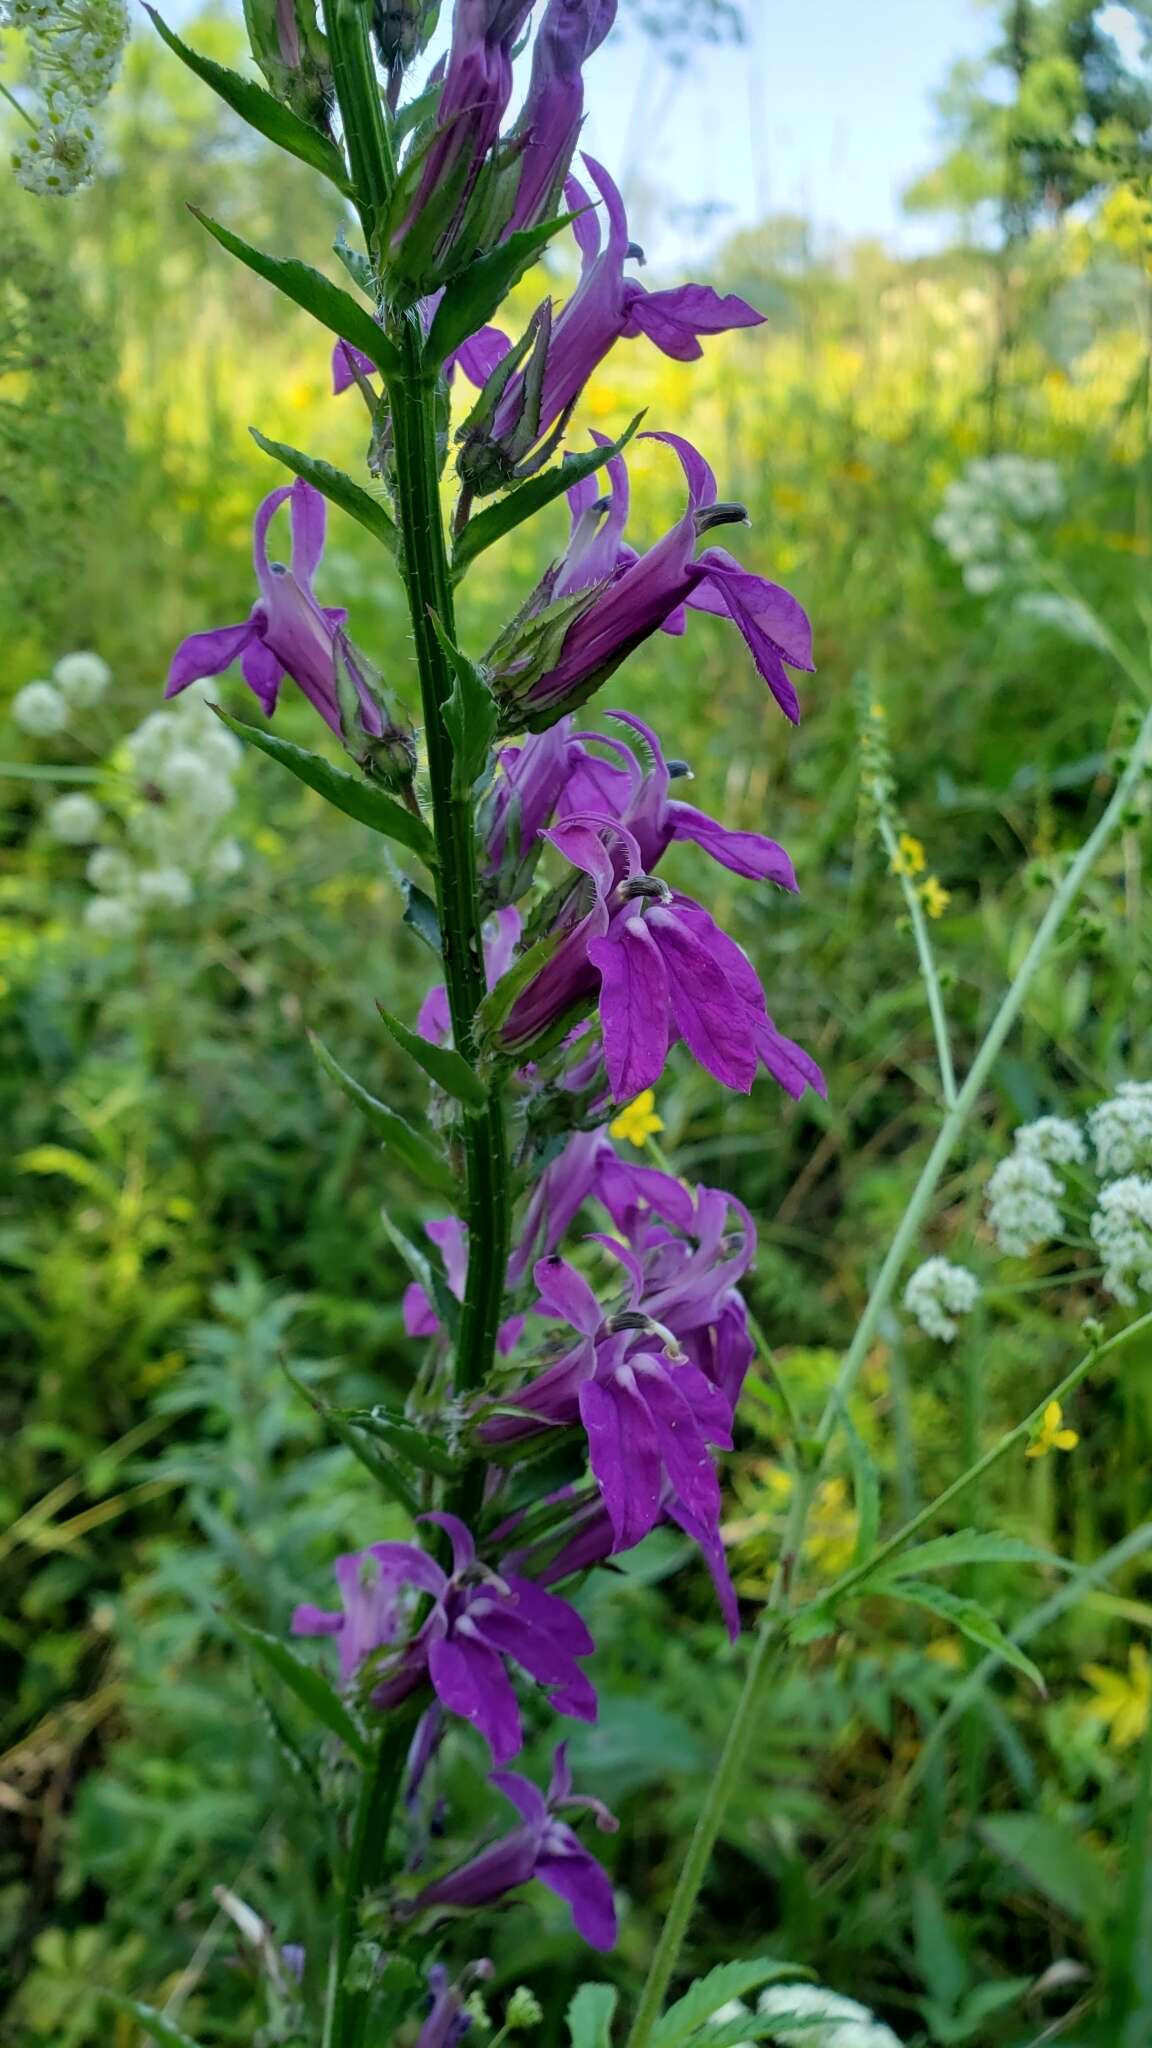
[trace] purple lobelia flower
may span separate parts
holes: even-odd
[[[655,1214],[685,1232],[692,1228],[695,1210],[690,1190],[672,1175],[620,1158],[605,1129],[575,1133],[536,1181],[518,1233],[518,1243],[509,1262],[508,1285],[517,1286],[537,1258],[555,1249],[586,1202],[596,1200],[607,1212],[617,1230],[630,1239],[641,1215]]]
[[[562,1811],[589,1810],[601,1831],[614,1833],[619,1824],[603,1803],[595,1798],[573,1795],[565,1743],[555,1750],[552,1776],[547,1795],[520,1773],[501,1771],[490,1774],[489,1782],[509,1800],[520,1816],[520,1825],[459,1867],[424,1888],[414,1902],[415,1910],[441,1905],[456,1908],[479,1907],[495,1902],[534,1878],[546,1885],[568,1903],[577,1930],[592,1947],[607,1951],[615,1945],[617,1925],[611,1884],[603,1868],[561,1816]]]
[[[254,562],[260,595],[247,620],[187,637],[173,655],[165,695],[171,697],[202,678],[221,674],[239,658],[243,675],[267,715],[274,710],[284,674],[291,677],[337,736],[343,737],[337,667],[340,660],[356,689],[364,732],[380,738],[386,722],[362,675],[344,631],[345,610],[320,606],[311,584],[323,554],[327,511],[322,495],[301,478],[291,485],[278,488],[261,502],[254,521]],[[276,511],[286,503],[290,506],[291,550],[289,566],[268,560],[267,530]]]
[[[799,1087],[814,1085],[818,1069],[777,1032],[767,1012],[763,991],[748,958],[701,906],[644,872],[638,842],[627,829],[597,815],[566,818],[545,835],[592,884],[592,904],[583,912],[578,891],[553,951],[513,1002],[500,1027],[497,1040],[505,1051],[521,1051],[541,1040],[581,1003],[597,1000],[609,1083],[615,1102],[627,1102],[659,1080],[670,1044],[680,1038],[703,1067],[727,1086],[748,1093],[761,1060],[786,1087],[795,1083],[800,1066],[809,1068]]]
[[[522,921],[519,913],[514,907],[506,906],[488,920],[482,934],[487,985],[490,990],[509,967],[522,930]],[[451,1037],[451,1022],[446,987],[437,984],[425,998],[417,1017],[417,1032],[431,1043],[446,1044]]]
[[[346,1686],[352,1683],[365,1660],[376,1651],[397,1641],[403,1618],[399,1582],[393,1570],[392,1544],[375,1544],[362,1551],[337,1557],[334,1570],[342,1606],[340,1612],[331,1612],[307,1603],[297,1606],[292,1617],[292,1632],[304,1635],[330,1635],[337,1638],[341,1680]]]
[[[595,1646],[583,1621],[567,1602],[512,1571],[499,1574],[477,1561],[474,1540],[465,1525],[449,1513],[424,1516],[445,1530],[452,1545],[453,1567],[450,1574],[418,1546],[401,1542],[375,1544],[366,1554],[374,1560],[380,1589],[388,1582],[396,1599],[406,1588],[431,1597],[433,1606],[415,1637],[389,1655],[371,1643],[370,1696],[374,1706],[385,1710],[408,1697],[428,1677],[442,1706],[477,1728],[489,1745],[494,1762],[505,1763],[516,1755],[524,1742],[520,1710],[505,1662],[514,1662],[549,1693],[554,1710],[585,1721],[596,1719],[596,1694],[575,1660],[591,1653]],[[307,1606],[296,1609],[292,1625],[296,1634],[343,1634],[348,1618]]]
[[[743,507],[718,503],[715,475],[696,449],[677,434],[646,435],[673,448],[685,472],[690,498],[684,515],[655,546],[639,557],[621,544],[626,504],[626,469],[620,457],[608,463],[611,496],[604,501],[579,485],[569,495],[572,524],[567,554],[545,577],[521,614],[490,651],[487,661],[507,726],[541,729],[591,696],[637,646],[659,629],[681,630],[685,606],[726,616],[738,627],[759,671],[789,720],[799,720],[799,703],[786,667],[812,670],[811,632],[803,609],[787,590],[746,569],[724,549],[710,547],[697,556],[697,540],[714,526],[746,519]]]
[[[466,2000],[477,1986],[493,1975],[493,1965],[486,1958],[466,1966],[457,1984],[452,1982],[444,1965],[435,1963],[427,1971],[429,2010],[414,2048],[456,2048],[473,2026],[473,2015],[467,2008]]]
[[[457,366],[477,389],[482,387],[510,348],[507,337],[494,326],[483,326],[445,359],[442,371],[450,384]],[[333,346],[331,359],[332,395],[340,395],[361,377],[370,378],[378,374],[378,367],[365,352],[345,341],[339,339]],[[420,315],[427,332],[443,292],[436,292],[420,303]]]
[[[606,37],[615,19],[618,0],[549,0],[536,36],[530,81],[525,104],[510,137],[510,147],[518,153],[516,201],[505,232],[510,233],[543,222],[556,211],[582,124],[584,97],[582,67]]]
[[[463,1301],[467,1278],[468,1252],[468,1233],[465,1224],[455,1217],[431,1220],[425,1226],[425,1232],[443,1256],[445,1276],[449,1290],[457,1301]],[[439,1334],[442,1328],[440,1318],[425,1288],[418,1282],[411,1282],[403,1295],[402,1312],[406,1334],[411,1337],[425,1337]],[[501,1322],[497,1335],[497,1350],[503,1356],[514,1349],[522,1333],[525,1319],[522,1315],[514,1315]]]

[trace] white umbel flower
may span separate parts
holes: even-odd
[[[131,902],[119,896],[102,896],[93,897],[85,906],[84,921],[89,930],[101,937],[114,938],[129,936],[135,929],[138,921],[137,911]]]
[[[1104,1176],[1123,1175],[1152,1167],[1152,1083],[1129,1081],[1120,1084],[1115,1096],[1102,1103],[1090,1115],[1088,1121],[1099,1172]]]
[[[101,698],[111,681],[111,671],[108,665],[99,655],[87,650],[80,650],[62,657],[53,668],[53,681],[71,704],[87,709]]]
[[[86,865],[86,877],[90,885],[95,889],[109,895],[122,895],[128,893],[133,884],[135,871],[132,863],[121,850],[111,847],[102,847],[93,852]]]
[[[20,132],[9,159],[17,182],[30,192],[43,197],[67,197],[81,187],[92,177],[96,162],[96,135],[87,109],[54,99],[41,110],[40,125],[30,133]]]
[[[63,693],[50,682],[38,680],[26,684],[12,700],[11,713],[14,722],[23,730],[35,737],[44,738],[57,734],[66,728],[68,717],[68,705]]]
[[[100,836],[105,816],[102,806],[91,797],[80,792],[60,796],[48,809],[45,822],[51,835],[62,843],[77,846],[91,845]]]
[[[183,869],[173,865],[143,871],[137,876],[136,888],[142,901],[158,908],[185,908],[193,901],[194,891],[191,879]]]
[[[897,2036],[858,2001],[811,1984],[773,1985],[758,2000],[760,2014],[767,2016],[781,2015],[782,2025],[770,2037],[783,2048],[903,2048]],[[793,2027],[786,2023],[792,2018],[802,2023]]]
[[[1017,1129],[1013,1140],[1016,1150],[1052,1165],[1082,1164],[1087,1160],[1087,1145],[1080,1127],[1070,1120],[1054,1116],[1045,1116]]]
[[[973,1308],[981,1293],[980,1283],[968,1269],[958,1266],[938,1255],[923,1262],[910,1277],[903,1296],[904,1306],[925,1334],[945,1343],[953,1342],[958,1330],[957,1317],[967,1313]]]
[[[1091,1235],[1104,1261],[1103,1287],[1119,1301],[1132,1307],[1139,1291],[1152,1291],[1152,1179],[1131,1174],[1102,1188],[1090,1225]]]
[[[1058,1203],[1063,1191],[1063,1184],[1045,1161],[1019,1149],[1000,1162],[990,1176],[986,1190],[987,1216],[1000,1250],[1007,1255],[1023,1257],[1062,1233],[1063,1223]]]

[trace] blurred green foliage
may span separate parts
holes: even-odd
[[[411,1082],[373,1018],[376,997],[411,1016],[430,976],[378,844],[252,756],[241,771],[241,872],[132,939],[99,940],[83,927],[84,854],[52,840],[37,777],[0,779],[0,1115],[11,1142],[0,1195],[4,1617],[0,1624],[0,1919],[13,2043],[136,2048],[134,2025],[99,2006],[100,1983],[165,2002],[204,2043],[251,2040],[254,2009],[213,1886],[249,1897],[286,1941],[322,1921],[323,1803],[303,1794],[226,1617],[281,1629],[296,1597],[323,1597],[334,1551],[393,1532],[387,1512],[286,1383],[282,1361],[353,1399],[402,1392],[415,1360],[398,1318],[403,1275],[377,1216],[382,1199],[409,1228],[424,1214],[314,1067],[305,1024],[376,1094],[403,1107]],[[689,370],[630,344],[591,389],[584,418],[616,430],[639,407],[707,447],[724,495],[750,505],[746,559],[794,588],[816,621],[819,662],[799,735],[784,733],[734,637],[708,617],[646,649],[607,696],[653,718],[710,811],[778,834],[796,858],[803,895],[785,902],[711,869],[709,903],[757,958],[779,1023],[821,1057],[830,1103],[726,1099],[692,1067],[673,1065],[660,1095],[665,1145],[684,1172],[735,1187],[763,1228],[753,1304],[808,1416],[815,1416],[936,1122],[932,1040],[898,893],[860,820],[851,679],[865,670],[887,715],[905,815],[951,899],[935,929],[963,1057],[1019,958],[1049,874],[1090,816],[1128,709],[1101,657],[972,597],[930,530],[944,485],[975,455],[1000,446],[1055,460],[1067,484],[1055,555],[1122,637],[1143,642],[1152,529],[1147,224],[1139,197],[1118,185],[1093,214],[1017,244],[1009,270],[968,247],[904,265],[869,246],[817,261],[803,222],[772,221],[717,254],[714,278],[765,306],[767,327],[718,342]],[[878,1601],[776,1691],[702,1904],[694,1961],[774,1949],[876,2005],[905,2039],[1007,2048],[1094,1999],[1124,1965],[1113,1902],[1133,1880],[1126,1826],[1148,1698],[1147,1470],[1152,1449],[1152,1357],[1136,1345],[1078,1399],[1074,1455],[1000,1468],[977,1517],[1063,1551],[1082,1575],[1033,1646],[1050,1686],[1040,1705],[1015,1682],[982,1684],[938,1740],[931,1733],[970,1667],[953,1642]],[[154,702],[175,640],[248,607],[250,511],[273,478],[245,424],[354,467],[367,434],[354,394],[331,401],[325,343],[215,249],[183,209],[203,202],[265,246],[315,257],[336,225],[307,174],[255,144],[152,41],[136,41],[114,109],[109,172],[63,219],[0,188],[1,702],[75,646],[102,652],[116,688],[77,736],[34,744],[5,722],[2,751],[17,770],[100,762]],[[948,1353],[890,1322],[865,1374],[854,1417],[885,1478],[885,1515],[943,1484],[1074,1357],[1092,1282],[1045,1290],[1043,1264],[1003,1276],[980,1225],[979,1189],[1016,1121],[1079,1106],[1145,1068],[1151,1005],[1145,818],[1138,814],[1032,995],[924,1249],[961,1247],[989,1286],[988,1308]],[[739,1686],[744,1651],[726,1644],[699,1568],[662,1536],[587,1594],[605,1714],[572,1745],[581,1776],[621,1812],[614,1873],[629,1906],[610,1972],[627,1984],[643,1966]],[[730,1478],[732,1564],[750,1602],[764,1592],[788,1498],[769,1380],[753,1388]],[[353,630],[402,695],[412,682],[400,589],[362,531],[334,522],[322,596],[350,604]],[[484,1937],[502,1990],[529,1981],[544,2002],[547,2043],[587,1962],[544,1894],[494,1918]],[[464,592],[468,644],[481,648],[526,591],[562,521],[541,538],[520,532],[485,561]],[[822,1489],[806,1565],[818,1583],[850,1557],[856,1527],[847,1470]],[[678,506],[665,456],[636,443],[636,535],[652,537]],[[985,1574],[981,1596],[1014,1628],[1062,1585],[1009,1569]],[[484,1809],[475,1758],[461,1748],[451,1789],[464,1826]],[[1087,1663],[1110,1672],[1128,1717],[1107,1716]],[[284,701],[282,729],[314,744],[303,705]],[[232,55],[232,29],[209,17],[199,44]],[[1086,2018],[1066,2038],[1119,2048]]]

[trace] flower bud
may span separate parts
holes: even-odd
[[[244,0],[244,13],[252,52],[273,94],[307,122],[326,133],[329,127],[328,112],[333,100],[333,86],[326,39],[318,24],[314,0]]]

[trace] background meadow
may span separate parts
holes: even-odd
[[[397,929],[388,855],[252,754],[229,769],[235,800],[184,901],[152,901],[124,929],[92,910],[91,847],[62,840],[51,806],[79,790],[104,804],[103,843],[131,845],[142,805],[129,738],[157,706],[171,648],[187,632],[248,611],[251,513],[271,474],[246,425],[354,468],[367,434],[356,392],[333,400],[323,344],[195,228],[184,203],[204,203],[272,250],[323,249],[334,228],[308,175],[272,155],[141,32],[110,106],[107,166],[93,189],[56,211],[0,183],[0,1103],[1,1426],[0,1947],[12,2043],[137,2048],[131,2020],[110,2020],[95,1985],[150,1997],[208,2042],[251,2041],[251,1993],[212,1887],[288,1917],[316,1879],[297,1788],[227,1616],[272,1628],[322,1588],[333,1551],[401,1532],[285,1377],[284,1364],[367,1400],[403,1393],[415,1356],[399,1322],[404,1273],[379,1214],[396,1189],[369,1134],[315,1071],[306,1026],[385,1099],[403,1106],[411,1081],[373,1021],[387,961],[395,1008],[413,1009],[430,977],[418,935]],[[948,486],[990,454],[1054,464],[1060,501],[1043,523],[1043,553],[1129,647],[1147,644],[1152,516],[1152,236],[1137,68],[1068,111],[1100,77],[1070,43],[952,91],[938,165],[913,198],[943,210],[934,254],[894,256],[879,241],[833,242],[796,214],[710,237],[693,273],[754,300],[768,324],[716,340],[691,372],[632,342],[592,387],[583,416],[615,433],[639,410],[709,446],[724,496],[749,505],[742,557],[795,590],[816,623],[818,664],[798,736],[766,717],[761,684],[714,619],[648,646],[630,667],[627,700],[692,767],[699,804],[789,845],[803,893],[785,901],[721,874],[712,910],[753,954],[782,1025],[819,1056],[830,1099],[727,1098],[674,1058],[658,1095],[662,1147],[685,1173],[726,1177],[762,1230],[751,1298],[768,1346],[813,1420],[937,1124],[933,1038],[902,895],[861,798],[860,703],[878,707],[906,828],[963,1053],[975,1043],[1131,733],[1134,697],[1070,613],[1012,603],[934,530]],[[1001,1464],[971,1516],[1062,1553],[1073,1571],[985,1569],[981,1595],[1044,1669],[1043,1698],[937,1623],[877,1597],[774,1694],[702,1906],[693,1963],[770,1949],[869,2003],[910,2043],[1038,2042],[1149,1938],[1135,1801],[1150,1799],[1152,1350],[1145,1339],[1095,1373],[1075,1399],[1075,1449]],[[947,1347],[890,1313],[852,1409],[893,1523],[962,1468],[1080,1355],[1084,1317],[1114,1315],[1088,1238],[1029,1260],[1002,1257],[983,1217],[983,1187],[1019,1124],[1049,1111],[1076,1117],[1149,1068],[1148,818],[1139,804],[1034,988],[924,1237],[981,1279],[981,1303]],[[642,1969],[741,1680],[702,1572],[673,1572],[685,1546],[658,1532],[595,1599],[603,1720],[571,1746],[623,1822],[613,1875],[628,1908],[610,1973]],[[725,1531],[741,1594],[763,1595],[789,1498],[769,1356],[744,1406]],[[321,588],[403,697],[410,662],[400,593],[358,528],[334,518]],[[490,1927],[498,1986],[533,1985],[549,2043],[585,1964],[559,1907],[538,1891]],[[114,683],[61,734],[32,737],[7,712],[14,694],[76,648],[98,651]],[[466,588],[465,639],[485,646],[546,559],[521,533],[496,548]],[[862,1501],[851,1463],[823,1483],[804,1566],[816,1588],[851,1562]],[[654,537],[680,505],[674,464],[652,443],[635,445],[636,527]],[[209,13],[187,31],[202,49],[238,61],[237,24]],[[1038,144],[1066,139],[1073,116],[1084,146],[1061,172]],[[285,698],[282,730],[315,745],[304,704]],[[1149,2039],[1152,1988],[1123,2043]],[[1051,5],[1035,17],[1079,22],[1095,10]]]

